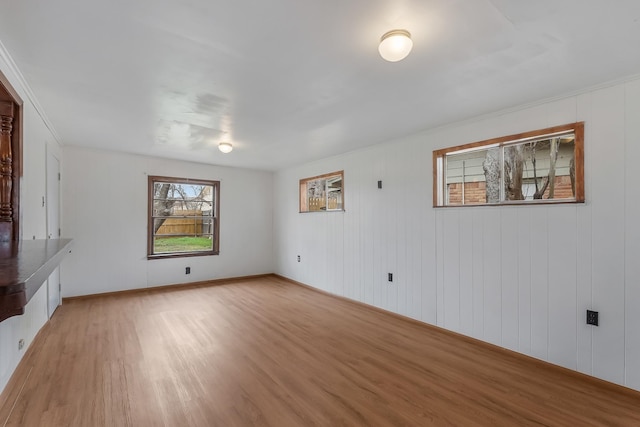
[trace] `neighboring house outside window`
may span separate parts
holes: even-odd
[[[584,123],[581,122],[477,142],[433,151],[434,183],[434,207],[477,205],[555,203],[569,203],[584,202],[584,184],[583,155]]]

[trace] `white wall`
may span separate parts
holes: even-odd
[[[60,153],[60,146],[31,100],[23,80],[3,46],[0,43],[0,70],[5,76],[24,101],[23,114],[23,159],[24,171],[21,180],[21,211],[20,236],[25,239],[46,239],[46,208],[42,206],[42,197],[46,195],[46,176],[45,172],[46,150],[51,150]],[[37,333],[47,321],[47,288],[45,283],[32,298],[26,307],[24,315],[10,318],[0,323],[0,393],[4,388],[19,362]],[[22,350],[17,349],[19,339],[25,339],[25,345]]]
[[[640,157],[640,79],[588,91],[582,94],[496,114],[414,135],[371,148],[277,172],[274,179],[274,200],[276,272],[321,289],[430,323],[609,381],[640,390],[640,261],[640,180],[637,173],[637,162]],[[437,210],[432,207],[432,150],[577,121],[585,121],[586,203],[577,205],[450,208]],[[298,179],[345,169],[345,213],[298,213]],[[585,325],[586,308],[600,311],[600,327]],[[387,272],[395,274],[393,283],[387,282]],[[383,189],[377,190],[377,180],[383,180]]]
[[[66,297],[197,281],[269,273],[273,272],[272,173],[235,168],[222,167],[98,150],[64,146],[63,150],[64,162],[62,174],[63,220],[63,235],[74,239],[74,249],[67,259],[62,274],[63,296]],[[147,226],[147,175],[155,175],[220,180],[220,255],[214,256],[146,260]],[[191,275],[185,275],[185,266],[191,266]]]

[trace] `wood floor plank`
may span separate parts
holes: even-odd
[[[275,277],[261,277],[210,286],[203,285],[83,298],[66,302],[36,338],[0,399],[0,426],[275,426],[640,426],[640,393],[589,378],[425,325],[299,286]]]

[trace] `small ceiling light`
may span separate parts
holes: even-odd
[[[411,51],[413,44],[411,38],[411,34],[406,30],[397,29],[385,33],[381,38],[379,48],[379,52],[382,58],[390,62],[396,62],[405,58]]]
[[[218,146],[219,150],[223,153],[230,153],[233,149],[233,147],[231,143],[229,142],[220,142]]]

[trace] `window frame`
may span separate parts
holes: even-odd
[[[339,170],[341,171],[337,171],[316,176],[305,178],[299,179],[299,213],[306,213],[329,212],[345,212],[345,202],[344,191],[345,187],[344,176],[344,170]],[[307,205],[307,210],[303,210],[303,186],[308,182],[321,179],[325,179],[325,185],[328,178],[340,176],[341,186],[341,209],[309,210]],[[325,197],[327,197],[328,193],[325,186]],[[306,193],[306,187],[305,190]]]
[[[219,255],[220,214],[220,181],[162,176],[148,175],[148,203],[147,226],[147,260],[157,259]],[[154,204],[154,186],[156,182],[161,182],[175,184],[200,185],[205,185],[213,187],[213,200],[214,202],[212,222],[212,250],[204,251],[176,252],[154,253],[153,248],[153,244],[155,235],[154,228],[153,208]]]
[[[433,151],[432,165],[433,181],[433,208],[454,208],[465,207],[531,205],[585,203],[584,174],[584,121],[567,124],[480,141],[437,150]],[[547,199],[525,200],[502,200],[496,203],[461,204],[451,205],[445,204],[446,184],[446,171],[444,167],[444,160],[447,154],[458,151],[497,147],[501,148],[519,143],[524,143],[529,140],[533,141],[570,132],[574,133],[575,192],[575,199]]]

